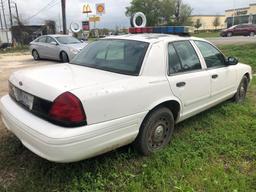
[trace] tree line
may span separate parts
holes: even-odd
[[[126,8],[126,15],[129,16],[137,12],[142,12],[146,15],[147,19],[147,25],[149,26],[164,25],[192,25],[192,21],[191,23],[190,17],[192,13],[192,9],[190,5],[186,4],[181,0],[132,0],[130,6]]]

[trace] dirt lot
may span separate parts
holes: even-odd
[[[1,54],[0,57],[0,83],[1,81],[0,88],[0,97],[7,93],[8,87],[8,78],[12,72],[19,70],[23,68],[32,67],[36,66],[45,65],[53,63],[57,63],[53,61],[40,60],[42,61],[34,61],[29,53],[22,54],[18,54],[16,53],[14,54]]]

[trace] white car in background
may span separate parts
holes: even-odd
[[[53,65],[23,70],[13,73],[9,80],[10,84],[10,92],[0,100],[3,121],[8,129],[16,135],[26,147],[38,155],[51,161],[60,162],[73,162],[92,157],[131,143],[144,155],[148,155],[163,148],[169,143],[174,129],[174,125],[224,101],[232,98],[237,102],[244,101],[249,83],[252,78],[252,71],[250,66],[240,63],[233,57],[226,58],[217,48],[210,43],[202,39],[160,34],[141,34],[133,35],[127,35],[107,38],[91,43],[76,56],[70,64]]]
[[[44,35],[46,36],[41,36],[36,39],[30,43],[30,49],[34,60],[45,59],[59,60],[60,61],[65,63],[68,62],[85,47],[88,43],[84,42],[82,42],[76,38],[68,35]]]

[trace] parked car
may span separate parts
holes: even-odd
[[[68,62],[86,46],[87,44],[86,42],[82,42],[76,38],[71,36],[65,35],[44,35],[46,36],[41,36],[30,43],[30,48],[32,55],[35,60],[44,59],[49,59],[58,60],[64,62]]]
[[[221,34],[220,35],[224,37],[239,36],[255,36],[256,32],[256,25],[250,24],[242,24],[238,25],[235,25],[225,30],[221,31]]]
[[[3,121],[8,129],[16,135],[26,147],[38,155],[51,161],[60,162],[73,162],[92,157],[131,143],[144,155],[148,155],[161,149],[167,145],[171,139],[175,124],[184,120],[231,98],[237,102],[243,102],[246,96],[247,89],[252,77],[252,70],[250,66],[240,63],[233,57],[226,57],[213,45],[208,41],[198,38],[159,34],[132,34],[121,36],[113,36],[93,42],[84,48],[70,63],[37,67],[14,72],[9,79],[9,94],[1,98],[0,105]]]

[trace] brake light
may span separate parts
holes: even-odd
[[[55,99],[53,103],[49,112],[49,117],[54,121],[68,125],[72,126],[73,125],[80,125],[85,124],[86,120],[86,118],[83,107],[81,102],[76,96],[69,92],[65,92]]]

